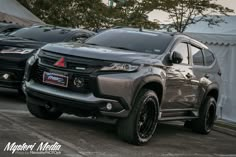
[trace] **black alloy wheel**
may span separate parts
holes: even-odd
[[[118,135],[125,141],[129,143],[137,145],[141,145],[147,143],[152,137],[155,132],[157,125],[158,121],[159,107],[159,101],[157,96],[155,92],[151,90],[145,89],[143,89],[138,95],[132,110],[128,117],[123,119],[118,120]]]
[[[209,134],[213,128],[216,117],[216,102],[215,98],[211,96],[207,96],[207,97],[204,103],[203,103],[199,113],[199,118],[195,120],[192,121],[192,127],[193,131],[203,134]]]

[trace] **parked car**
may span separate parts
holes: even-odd
[[[81,29],[73,29],[54,26],[45,25],[43,26],[34,26],[26,28],[23,28],[12,33],[6,37],[0,39],[0,87],[13,88],[17,89],[21,92],[21,85],[23,77],[26,60],[30,57],[41,47],[48,43],[63,42],[61,41],[68,42],[73,41],[82,42],[86,39],[95,34],[94,32],[89,31]]]
[[[15,24],[10,23],[6,23],[0,22],[0,35],[6,35],[19,29],[23,27],[22,26]]]
[[[152,31],[127,28],[120,28],[105,31],[87,40],[85,44],[73,43],[69,43],[49,44],[41,48],[36,54],[28,60],[26,69],[24,90],[27,92],[27,105],[30,112],[35,116],[39,118],[51,120],[56,119],[64,113],[71,113],[80,116],[106,117],[117,121],[118,134],[124,140],[130,143],[138,145],[143,144],[149,141],[153,135],[157,127],[158,121],[183,120],[195,131],[204,134],[208,134],[211,130],[215,121],[218,96],[219,94],[220,70],[216,59],[211,51],[203,44],[183,34],[167,33]]]

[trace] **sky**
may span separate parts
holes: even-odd
[[[154,11],[149,14],[149,19],[152,20],[156,19],[160,21],[162,23],[169,23],[168,16],[168,14],[160,11]],[[236,14],[236,0],[217,0],[217,4],[218,3],[222,5],[231,9],[234,9],[235,11],[234,15],[236,15],[235,12]],[[108,0],[103,0],[104,2],[104,3],[108,4]]]

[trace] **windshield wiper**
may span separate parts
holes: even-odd
[[[25,38],[12,35],[8,35],[6,36],[16,38],[20,39],[25,40],[23,39],[27,40],[38,41],[36,39],[30,38]]]
[[[23,39],[35,41],[39,41],[38,40],[31,38],[23,38]]]
[[[19,37],[12,35],[8,35],[10,34],[6,35],[6,36],[16,38],[20,38],[21,39],[23,37]]]
[[[92,43],[84,43],[88,45],[92,45],[99,46],[98,44]]]
[[[121,49],[123,50],[134,51],[134,50],[128,48],[116,46],[110,46],[110,48]]]

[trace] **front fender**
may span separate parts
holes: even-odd
[[[145,74],[147,75],[144,75],[139,83],[136,88],[134,93],[132,101],[132,105],[134,104],[137,97],[140,91],[147,85],[151,83],[153,83],[160,84],[162,87],[162,96],[161,100],[163,100],[165,95],[166,94],[164,94],[166,90],[165,86],[166,82],[166,73],[163,69],[159,68],[155,68],[149,67],[152,69],[148,71],[150,72]],[[159,102],[160,104],[162,103],[160,102]]]
[[[106,74],[98,75],[97,78],[98,94],[96,94],[97,96],[102,97],[109,98],[113,98],[121,101],[124,106],[125,109],[129,110],[131,109],[135,99],[140,90],[148,83],[151,82],[155,82],[160,83],[164,88],[165,84],[165,80],[166,76],[165,72],[161,69],[160,68],[146,67],[142,67],[138,72],[132,73],[120,73]]]

